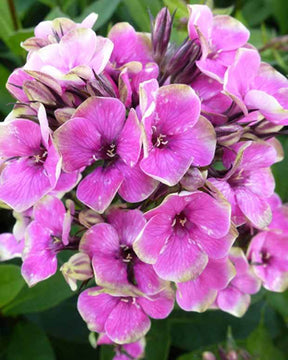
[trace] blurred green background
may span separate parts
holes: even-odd
[[[88,341],[89,333],[76,308],[77,294],[72,294],[60,273],[29,290],[20,275],[20,262],[10,261],[0,265],[0,360],[69,360],[88,359],[111,360],[114,352],[108,346],[93,350]],[[168,319],[154,322],[147,337],[146,360],[184,360],[201,359],[202,352],[206,350],[216,351],[218,347],[233,347],[239,351],[244,348],[252,355],[252,359],[265,360],[279,360],[288,359],[288,292],[281,294],[270,293],[264,290],[254,296],[249,311],[241,320],[219,311],[209,311],[203,314],[189,313],[176,309]],[[5,84],[12,69],[24,65],[26,53],[20,46],[20,42],[33,35],[33,27],[44,19],[66,16],[78,22],[92,11],[98,13],[99,17],[94,27],[98,34],[105,35],[114,22],[129,21],[138,31],[149,31],[150,27],[148,8],[154,16],[163,6],[167,6],[172,12],[177,9],[173,33],[173,41],[180,43],[187,35],[182,19],[187,17],[185,0],[0,0],[0,113],[2,121],[13,107],[13,100],[5,89]],[[285,75],[288,73],[288,40],[285,36],[288,32],[288,0],[256,0],[234,1],[220,0],[213,3],[208,1],[209,6],[214,6],[216,14],[231,14],[244,23],[251,31],[251,43],[260,50],[263,60],[269,62]],[[281,141],[285,149],[286,159],[273,167],[273,171],[276,179],[276,190],[284,201],[288,202],[288,137],[281,137]],[[1,232],[10,231],[13,224],[13,218],[8,211],[0,210],[0,222]],[[61,265],[70,255],[65,254],[65,258],[59,258]],[[201,1],[188,1],[188,3],[201,3]],[[235,340],[231,340],[231,332]]]

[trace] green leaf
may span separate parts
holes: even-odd
[[[215,8],[213,9],[213,13],[216,15],[231,15],[234,10],[235,6],[233,5],[230,6],[225,8]]]
[[[185,1],[181,0],[163,0],[164,5],[168,8],[171,14],[176,10],[175,17],[177,19],[188,17],[188,12],[187,7]]]
[[[140,31],[150,31],[150,21],[147,6],[140,0],[123,0],[123,4],[124,3],[127,10]]]
[[[278,138],[282,144],[284,150],[284,154],[286,154],[286,155],[283,161],[272,166],[272,170],[275,178],[276,184],[276,191],[280,196],[283,202],[287,202],[288,200],[288,188],[287,184],[288,174],[288,138],[287,136],[280,136]]]
[[[147,359],[152,360],[164,360],[168,359],[170,344],[170,327],[168,319],[164,320],[160,320],[152,321],[152,325],[150,330],[147,336],[147,345],[145,351]]]
[[[45,18],[45,20],[54,20],[55,18],[62,17],[68,17],[69,19],[69,16],[62,11],[57,5],[56,7],[52,7],[54,8],[49,12]]]
[[[50,278],[42,282],[31,288],[26,285],[18,295],[10,304],[3,308],[4,315],[16,315],[37,312],[45,310],[53,307],[70,297],[74,295],[66,283],[61,273],[59,271],[57,274]]]
[[[244,5],[242,8],[242,13],[245,19],[248,22],[249,26],[255,26],[259,25],[265,20],[272,14],[272,9],[269,5],[267,0],[251,0],[249,1],[245,1]]]
[[[0,86],[1,90],[0,103],[0,111],[5,115],[7,115],[10,110],[11,107],[8,106],[8,103],[15,101],[6,89],[5,86],[8,78],[10,74],[10,71],[1,64],[0,65]]]
[[[59,305],[55,307],[45,311],[39,313],[35,313],[27,315],[28,318],[42,327],[49,336],[57,337],[58,339],[62,339],[66,341],[72,341],[78,343],[88,343],[89,331],[85,322],[81,317],[77,309],[77,294],[72,297],[64,301]]]
[[[55,356],[52,348],[50,344],[48,339],[42,329],[34,324],[25,322],[20,322],[15,326],[7,351],[7,360],[55,360]]]
[[[0,34],[0,38],[4,40],[14,31],[14,28],[13,23],[8,4],[8,0],[1,0],[0,3],[0,27],[1,31]]]
[[[112,360],[115,355],[115,353],[112,346],[111,346],[104,345],[100,347],[100,360]]]
[[[35,0],[24,0],[26,1],[20,0],[14,0],[15,6],[15,7],[17,10],[18,15],[22,18],[23,17],[27,14],[29,10],[34,4],[35,6]]]
[[[268,5],[271,9],[280,27],[282,34],[286,34],[288,30],[287,14],[288,12],[288,2],[285,0],[267,0]]]
[[[94,30],[96,30],[106,23],[111,17],[117,8],[120,2],[120,0],[99,0],[94,2],[89,6],[88,6],[82,14],[74,20],[77,22],[81,22],[84,18],[92,12],[96,12],[99,16],[94,26],[93,27]]]
[[[8,47],[12,50],[13,53],[17,55],[24,56],[26,55],[26,51],[20,46],[21,42],[22,42],[27,39],[34,36],[34,30],[33,28],[29,28],[27,29],[22,29],[14,32],[6,39],[6,43]]]
[[[11,302],[21,290],[25,283],[21,275],[21,271],[19,266],[9,264],[1,264],[0,267],[0,308],[7,304]]]
[[[251,306],[245,315],[240,319],[218,310],[207,311],[201,314],[195,313],[188,313],[181,310],[174,311],[170,316],[169,320],[171,323],[171,342],[173,346],[188,351],[194,351],[202,347],[205,348],[222,342],[226,340],[227,330],[230,325],[235,340],[244,339],[258,326],[261,315],[261,310],[263,306],[263,302],[259,301]]]
[[[266,297],[266,298],[268,302],[275,310],[281,314],[285,322],[288,324],[288,291],[287,291],[283,293],[279,293],[267,292]]]
[[[59,0],[39,0],[39,2],[43,3],[44,5],[48,5],[47,6],[52,8],[57,6],[59,4]]]
[[[56,355],[56,358],[60,360],[80,360],[78,359],[88,360],[92,359],[95,360],[99,359],[97,350],[93,349],[88,343],[88,339],[86,344],[76,342],[68,341],[63,340],[63,339],[49,337]],[[114,356],[110,356],[110,358],[105,358],[111,360]]]
[[[277,348],[276,348],[271,339],[269,333],[263,325],[264,324],[260,324],[258,328],[254,331],[252,333],[247,340],[246,346],[249,353],[255,356],[255,360],[269,360],[274,359],[281,360],[285,360],[283,353]]]

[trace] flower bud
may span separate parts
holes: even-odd
[[[153,48],[154,58],[157,63],[161,62],[167,50],[170,38],[173,20],[174,15],[171,17],[169,10],[166,7],[161,9],[161,10],[157,15],[155,21],[151,20],[152,34],[152,44]]]
[[[217,137],[217,141],[220,145],[225,146],[230,146],[238,142],[243,134],[244,130],[242,126],[234,124],[228,125],[225,125],[227,124],[215,127],[215,129]]]
[[[196,167],[191,167],[180,181],[181,185],[185,188],[185,190],[191,191],[195,191],[201,187],[203,187],[207,178],[207,171],[201,171]]]
[[[215,355],[211,352],[209,352],[205,351],[202,355],[202,360],[216,360],[216,359]]]
[[[31,80],[33,81],[26,81],[23,86],[23,89],[25,93],[30,101],[35,101],[40,102],[46,105],[56,105],[56,101],[55,97],[52,93],[46,86],[39,82],[35,80]]]
[[[93,277],[93,273],[90,262],[90,259],[88,255],[84,253],[77,253],[70,258],[67,262],[62,265],[60,269],[66,281],[70,287],[73,292],[77,289],[77,280],[84,281],[89,279]]]
[[[167,63],[166,70],[165,68],[166,76],[171,76],[171,83],[179,83],[190,84],[193,79],[195,75],[196,65],[195,66],[196,61],[200,58],[201,53],[201,49],[200,44],[196,41],[186,38],[179,48],[174,51],[170,57]]]
[[[79,214],[79,222],[87,228],[89,228],[94,225],[99,223],[104,222],[104,219],[97,213],[91,209],[84,209],[86,210],[82,210]]]
[[[102,75],[98,75],[94,73],[95,80],[88,82],[87,87],[88,92],[95,96],[108,97],[116,97],[116,94],[112,84],[106,76]]]

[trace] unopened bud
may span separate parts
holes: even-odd
[[[95,79],[87,83],[87,89],[89,93],[94,96],[107,97],[116,97],[116,93],[114,88],[113,85],[113,80],[104,75],[97,75],[94,71],[94,75]]]
[[[196,167],[191,167],[180,181],[181,185],[188,191],[195,191],[200,188],[203,187],[206,181],[208,172],[206,171],[201,171]]]
[[[238,142],[243,134],[244,130],[242,126],[236,124],[232,124],[230,125],[223,125],[215,127],[215,130],[218,144],[222,145],[223,146],[230,146]]]
[[[66,281],[70,287],[73,292],[77,289],[77,280],[82,281],[88,280],[93,277],[93,272],[91,266],[90,259],[88,255],[84,253],[77,253],[71,257],[68,261],[62,265],[60,269]]]
[[[211,352],[204,352],[202,355],[202,359],[205,360],[216,360],[216,359],[215,355]]]
[[[36,101],[42,103],[46,105],[56,105],[56,100],[54,96],[50,90],[46,86],[39,82],[35,80],[31,80],[33,81],[26,81],[23,86],[23,89],[25,93],[30,101]]]
[[[190,84],[193,79],[195,75],[195,67],[196,61],[200,58],[201,54],[201,48],[199,43],[194,40],[187,38],[180,46],[172,55],[168,61],[166,69],[165,68],[166,75],[171,76],[171,82],[176,83],[181,83]]]
[[[91,209],[85,209],[80,212],[79,215],[78,220],[79,218],[79,222],[87,228],[89,228],[94,225],[100,223],[104,222],[104,220],[101,215],[100,215]]]
[[[231,352],[230,350],[226,356],[227,360],[238,360],[238,356],[236,351],[235,350],[231,350]]]
[[[169,11],[167,8],[162,8],[158,14],[157,13],[156,19],[151,21],[152,33],[152,43],[155,62],[159,63],[163,59],[166,53],[170,39],[171,32],[174,14],[173,14],[172,18]]]

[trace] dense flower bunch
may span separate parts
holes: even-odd
[[[162,9],[152,23],[152,34],[138,33],[127,23],[119,23],[113,26],[106,38],[96,35],[92,27],[98,16],[91,14],[80,25],[63,18],[40,23],[35,29],[35,36],[21,44],[28,52],[26,64],[12,73],[6,87],[17,100],[13,110],[0,126],[0,201],[14,210],[16,223],[12,234],[2,234],[0,238],[0,260],[22,257],[22,274],[30,287],[48,278],[57,271],[57,255],[68,249],[76,252],[60,269],[72,290],[77,290],[77,281],[82,283],[78,304],[78,310],[92,332],[99,332],[98,344],[115,344],[115,359],[121,360],[142,357],[144,350],[144,337],[150,327],[150,319],[166,318],[173,309],[175,299],[182,310],[203,312],[214,307],[241,317],[250,304],[250,295],[256,293],[262,285],[271,291],[284,291],[288,286],[288,209],[274,193],[274,180],[269,167],[283,158],[281,146],[275,137],[288,122],[288,80],[269,65],[262,62],[256,49],[248,43],[249,31],[238,21],[227,15],[214,15],[206,5],[189,5],[188,38],[178,47],[169,41],[173,19],[167,9]]]

